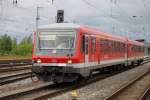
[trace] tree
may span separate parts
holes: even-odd
[[[14,56],[18,55],[21,56],[19,55],[24,56],[31,56],[32,52],[32,35],[27,36],[23,38],[21,42],[18,44],[17,42],[17,38],[10,39],[12,38],[6,34],[0,37],[0,55],[16,55]]]
[[[15,38],[17,37],[13,38],[12,43],[12,49],[16,47],[17,47],[17,38]]]
[[[5,33],[2,37],[1,35],[0,42],[0,49],[1,55],[9,54],[12,49],[12,42],[11,37],[6,34]]]
[[[23,55],[23,56],[27,55],[31,55],[32,53],[32,35],[29,35],[27,38],[27,36],[23,38],[21,42],[17,47],[14,53],[18,55]]]
[[[22,40],[20,44],[32,44],[32,35],[28,35],[30,36],[25,36]]]

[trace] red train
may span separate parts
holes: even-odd
[[[124,37],[121,37],[112,35],[102,32],[97,31],[93,29],[84,27],[79,25],[68,23],[56,23],[58,24],[53,24],[45,26],[38,28],[37,32],[34,37],[34,43],[33,54],[32,58],[34,63],[33,64],[32,70],[36,75],[39,79],[46,81],[61,82],[71,82],[76,80],[81,77],[88,77],[93,73],[96,71],[100,71],[105,68],[110,69],[108,68],[112,68],[117,65],[124,66],[130,65],[135,63],[139,64],[143,61],[144,53],[144,44],[139,42],[130,40]]]

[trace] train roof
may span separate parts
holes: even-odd
[[[45,29],[77,29],[81,27],[81,25],[70,23],[56,23],[52,24],[45,25],[38,27],[39,31],[41,28],[42,30]]]
[[[45,25],[38,27],[38,30],[44,30],[59,29],[79,29],[88,31],[94,34],[100,34],[106,38],[106,37],[112,39],[112,37],[120,41],[125,41],[125,38],[120,36],[112,35],[98,30],[94,28],[90,28],[89,26],[80,25],[72,23],[56,23],[52,24]]]
[[[89,32],[96,34],[100,34],[101,38],[106,38],[112,40],[125,42],[126,40],[126,38],[124,37],[119,36],[107,33],[93,28],[81,27],[81,30],[87,30]]]
[[[128,39],[128,42],[132,44],[137,45],[143,46],[144,44],[144,43],[134,40],[132,40]]]
[[[126,41],[127,38],[115,35],[114,35],[104,32],[98,30],[93,28],[89,28],[88,26],[80,25],[72,23],[55,23],[53,24],[43,25],[38,27],[38,30],[44,30],[59,29],[78,29],[85,30],[92,33],[97,34],[102,34],[100,35],[105,37],[103,38],[116,39],[114,40],[118,39],[116,40],[121,41],[123,42]],[[128,39],[128,43],[129,42],[136,45],[136,44],[139,45],[143,45],[143,43],[136,41],[135,41]]]

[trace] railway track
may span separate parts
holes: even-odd
[[[71,91],[72,90],[81,88],[87,85],[95,82],[98,81],[102,80],[116,74],[120,73],[122,72],[118,71],[114,73],[108,73],[108,71],[105,75],[104,73],[100,75],[99,74],[95,75],[92,79],[88,80],[85,80],[77,84],[76,83],[72,84],[53,84],[52,82],[48,83],[41,84],[39,87],[38,85],[34,87],[29,87],[25,89],[22,89],[11,92],[5,93],[7,94],[2,94],[0,95],[0,99],[4,99],[7,100],[11,98],[11,100],[15,99],[16,100],[24,99],[25,100],[27,97],[27,100],[32,100],[39,99],[37,100],[45,99],[51,97],[55,97],[53,96],[59,95],[65,92]]]
[[[54,84],[51,82],[46,83],[38,85],[34,86],[36,87],[31,87],[24,89],[14,91],[2,94],[0,94],[0,99],[7,100],[11,98],[11,100],[15,99],[16,100],[24,99],[25,100],[36,100],[34,99],[38,100],[36,99],[40,100],[45,98],[45,99],[49,97],[53,97],[57,95],[59,95],[65,92],[70,91],[74,89],[76,89],[84,86],[85,85],[89,84],[95,80],[91,80],[93,81],[90,81],[87,83],[73,84],[66,84],[68,83],[64,84],[65,83],[59,84]],[[106,76],[104,77],[104,76],[100,78],[102,79],[106,78]]]
[[[24,70],[31,69],[31,65],[27,65],[23,66],[19,66],[7,67],[3,67],[1,68],[0,66],[0,73],[8,72],[13,71]]]
[[[0,75],[0,85],[2,85],[16,81],[18,81],[22,79],[28,78],[34,76],[34,74],[33,76],[31,70],[25,70],[21,71],[17,72],[17,71],[5,74],[4,73]]]
[[[41,84],[37,85],[36,85],[33,87],[29,87],[24,89],[20,89],[13,91],[8,92],[6,93],[0,94],[0,99],[5,100],[10,100],[8,99],[14,100],[12,99],[18,100],[22,99],[27,100],[25,99],[29,100],[33,100],[38,99],[38,100],[54,97],[54,96],[59,95],[65,92],[71,91],[72,90],[81,88],[85,86],[94,82],[99,81],[103,79],[107,78],[113,75],[115,75],[119,73],[123,72],[125,71],[118,72],[100,75],[98,75],[89,80],[85,80],[87,81],[85,82],[82,81],[82,82],[78,84],[54,84],[51,82]]]
[[[32,76],[31,70],[31,66],[32,68],[30,61],[31,60],[0,60],[0,85],[4,85],[9,83],[17,81],[31,77],[35,76],[33,74]]]
[[[149,100],[150,98],[150,85],[144,92],[140,99],[138,100]]]
[[[24,60],[0,60],[0,73],[12,71],[22,70],[31,69],[31,65],[32,63],[30,59],[26,59]]]
[[[146,98],[149,93],[149,89],[147,88],[150,88],[149,85],[150,87],[150,81],[149,76],[150,78],[150,70],[149,70],[145,72],[144,73],[138,76],[133,80],[132,80],[129,82],[125,84],[116,91],[115,91],[109,96],[104,99],[105,100],[146,100],[142,98]]]
[[[31,65],[32,63],[31,59],[26,59],[22,60],[0,60],[0,68],[3,67],[8,67],[19,66],[23,65],[21,66],[26,65]]]
[[[31,87],[20,89],[15,91],[11,91],[6,93],[0,94],[0,99],[7,100],[12,99],[18,97],[22,96],[21,95],[33,92],[40,90],[45,89],[49,86],[51,85],[51,87],[52,85],[53,87],[52,82],[48,82],[46,83],[42,83]]]

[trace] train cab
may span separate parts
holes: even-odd
[[[55,24],[39,27],[36,34],[34,38],[34,46],[32,60],[33,58],[33,65],[32,69],[33,71],[40,79],[49,81],[51,80],[55,82],[69,81],[71,81],[78,78],[80,72],[80,68],[75,68],[73,67],[79,66],[80,58],[79,60],[78,49],[77,44],[79,43],[78,40],[78,34],[80,26],[75,24],[63,23],[59,23],[61,24]]]

